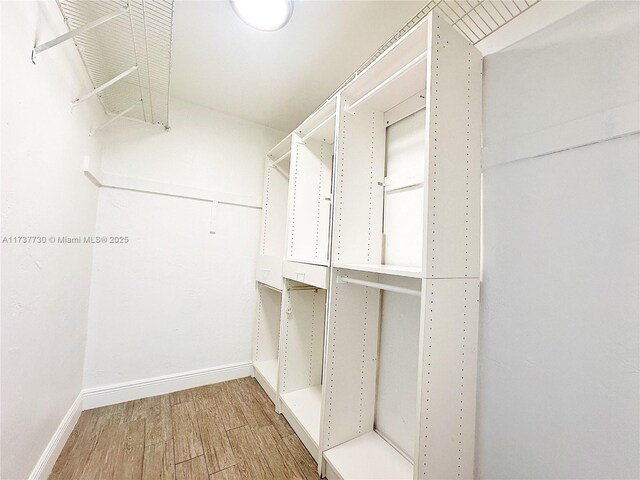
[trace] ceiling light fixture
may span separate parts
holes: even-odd
[[[252,27],[264,31],[275,31],[284,27],[289,21],[293,12],[293,0],[230,0],[233,9],[240,19]]]

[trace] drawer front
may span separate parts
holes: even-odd
[[[321,266],[294,262],[285,261],[283,265],[283,275],[285,278],[309,285],[324,289],[328,289],[329,281],[329,268],[325,266]]]
[[[283,285],[282,264],[282,258],[274,256],[259,255],[256,273],[256,280],[279,290],[282,290]]]

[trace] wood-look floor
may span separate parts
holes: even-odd
[[[150,479],[201,480],[318,479],[316,463],[283,417],[275,413],[273,404],[255,380],[250,377],[86,411],[81,416],[57,461],[49,478],[53,480],[145,480]]]

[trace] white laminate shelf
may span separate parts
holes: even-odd
[[[320,434],[321,400],[321,384],[307,388],[291,392],[281,395],[281,404],[284,415],[303,442],[305,446],[312,454],[317,461],[318,459],[318,447]]]
[[[255,362],[253,363],[254,373],[258,381],[268,395],[275,404],[278,370],[278,362],[276,358],[271,360],[267,360]]]
[[[336,268],[373,273],[375,273],[405,277],[416,278],[423,278],[421,267],[411,267],[380,264],[359,264],[337,263],[333,265]]]
[[[327,464],[327,480],[413,480],[413,465],[393,447],[375,432],[371,431],[352,440],[330,449],[323,454]]]
[[[276,160],[289,152],[290,154],[291,146],[291,134],[286,137],[268,152],[267,155],[272,161]]]

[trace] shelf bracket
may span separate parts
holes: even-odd
[[[138,69],[138,65],[134,66],[98,87],[83,96],[76,99],[72,102],[72,108],[104,90],[115,83],[122,79],[126,77]]]
[[[105,23],[126,13],[129,11],[129,6],[115,11],[100,18],[68,32],[40,45],[37,45],[33,48],[31,58],[33,63],[35,64],[35,59],[38,54],[65,41]]]
[[[106,122],[99,126],[95,129],[91,131],[89,135],[91,136],[95,135],[96,132],[105,127],[109,125],[128,113],[134,109],[138,104],[142,103],[142,100],[139,100],[126,109],[114,116]]]

